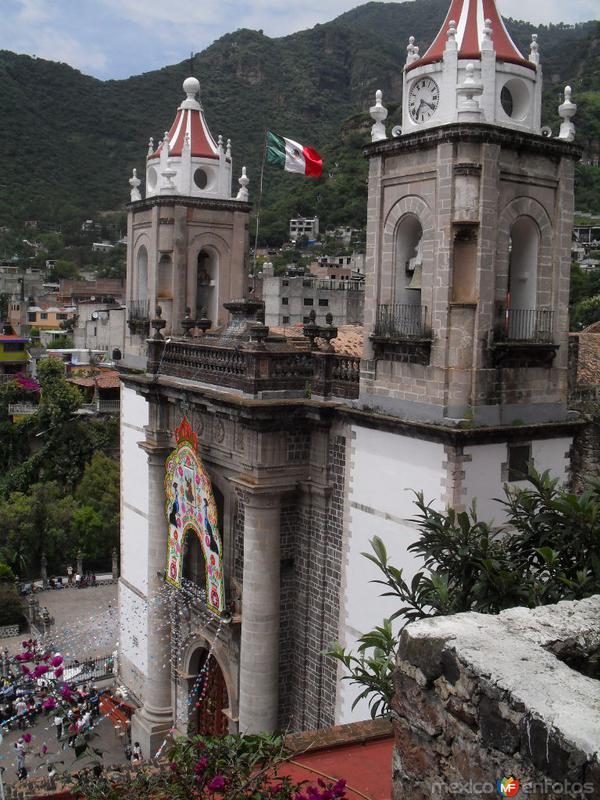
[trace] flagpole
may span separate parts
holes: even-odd
[[[263,155],[260,175],[259,192],[257,207],[255,235],[254,247],[253,266],[252,274],[254,278],[256,271],[257,249],[259,230],[259,225],[261,206],[262,202],[264,170],[266,160],[267,138],[267,129],[264,130],[264,140]]]

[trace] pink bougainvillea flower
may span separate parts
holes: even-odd
[[[22,736],[24,742],[27,743],[31,742],[32,737],[31,734],[28,733],[24,733]]]
[[[56,678],[60,678],[63,674],[64,673],[64,669],[61,667],[54,669],[54,674]]]
[[[62,656],[56,655],[51,659],[50,663],[53,667],[57,667],[61,665],[62,664],[64,659],[63,660]]]
[[[30,675],[31,673],[30,669],[25,665],[23,664],[21,664],[21,670],[23,674]]]
[[[33,672],[33,676],[36,678],[40,677],[44,674],[49,671],[49,667],[45,665],[38,664],[35,668]]]
[[[221,775],[215,775],[211,780],[206,786],[209,791],[220,791],[224,789],[226,784],[225,778]]]
[[[49,710],[54,708],[57,706],[57,702],[55,698],[53,697],[49,697],[44,700],[42,704],[42,708],[45,710]]]
[[[201,756],[197,762],[194,769],[195,773],[198,774],[202,773],[208,765],[209,761],[206,756]]]

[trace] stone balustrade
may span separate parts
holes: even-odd
[[[165,375],[172,375],[193,381],[238,390],[254,396],[267,396],[271,393],[328,397],[358,398],[360,358],[323,351],[313,351],[283,342],[265,342],[230,343],[224,338],[199,337],[167,340],[149,340],[149,371]]]

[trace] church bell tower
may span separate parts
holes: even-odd
[[[368,406],[415,419],[449,425],[508,425],[558,422],[567,419],[567,335],[574,164],[580,153],[572,143],[574,107],[568,86],[560,110],[563,123],[557,137],[541,126],[541,71],[537,41],[534,35],[528,59],[522,56],[508,34],[492,0],[454,0],[441,30],[423,56],[411,36],[405,68],[402,126],[388,139],[383,124],[385,115],[380,96],[371,111],[375,120],[370,155],[366,320],[369,337],[361,382],[361,400]]]
[[[150,138],[146,161],[144,198],[140,188],[142,183],[135,169],[130,179],[131,195],[128,217],[127,304],[128,311],[125,358],[133,366],[143,366],[150,321],[160,306],[165,336],[182,333],[182,319],[207,319],[214,328],[224,324],[228,318],[222,304],[227,300],[243,296],[247,271],[248,229],[249,210],[246,168],[242,168],[237,194],[232,195],[232,141],[219,135],[216,141],[210,132],[199,97],[200,83],[195,77],[188,77],[182,85],[186,96],[179,106],[172,124],[155,147],[154,139]]]

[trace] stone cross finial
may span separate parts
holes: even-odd
[[[153,154],[154,150],[154,141],[153,137],[150,137],[149,140],[148,147],[148,151],[147,155],[150,156]]]
[[[137,176],[137,171],[135,167],[133,170],[132,177],[128,180],[131,187],[130,196],[131,202],[135,202],[141,200],[142,198],[139,188],[141,181]]]
[[[448,26],[446,48],[448,50],[457,50],[456,33],[456,24],[455,20],[450,20]]]
[[[493,50],[492,33],[492,24],[490,18],[484,20],[483,32],[481,44],[481,50]]]
[[[567,85],[564,91],[564,100],[557,110],[562,120],[559,131],[558,138],[571,142],[575,137],[575,126],[571,120],[576,112],[578,106],[571,101],[572,88]]]
[[[371,129],[371,138],[372,142],[386,139],[387,137],[385,126],[383,123],[388,115],[388,111],[382,104],[382,90],[376,90],[376,100],[375,105],[370,108],[370,115],[375,121],[375,122]]]
[[[537,34],[532,34],[532,39],[530,44],[530,48],[529,61],[537,65],[540,63],[539,49],[539,45],[537,41],[538,37]]]
[[[240,188],[236,197],[236,200],[247,202],[249,197],[249,193],[247,187],[249,183],[249,179],[246,173],[246,168],[244,165],[242,168],[242,173],[238,181],[240,185]]]
[[[472,122],[480,121],[482,113],[477,97],[481,95],[483,91],[483,85],[480,79],[475,73],[475,69],[473,63],[468,63],[466,67],[466,74],[463,83],[458,85],[456,90],[458,95],[458,117],[459,121]]]

